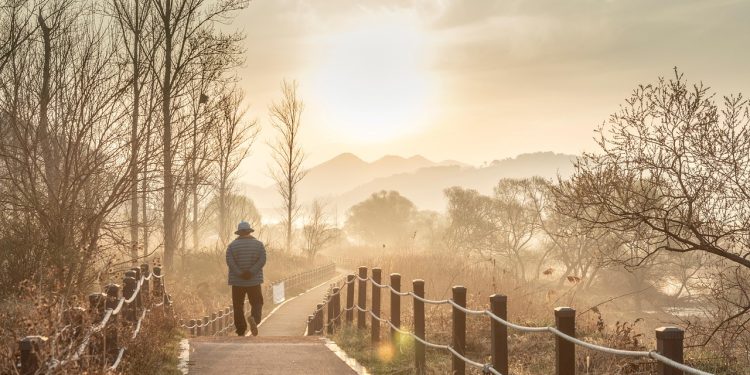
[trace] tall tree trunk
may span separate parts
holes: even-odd
[[[140,68],[139,53],[140,29],[138,24],[140,19],[139,8],[139,1],[135,1],[135,20],[136,24],[133,39],[133,54],[132,58],[133,68],[133,104],[131,134],[131,146],[130,177],[132,181],[130,196],[130,226],[131,254],[132,262],[136,263],[138,256],[138,231],[139,217],[138,186],[137,182],[138,176],[138,161],[139,143],[138,134],[139,120],[140,98]]]
[[[286,238],[286,252],[291,254],[292,232],[292,221],[293,199],[292,195],[293,191],[291,182],[290,180],[289,187],[289,201],[287,205],[287,215]]]
[[[148,165],[150,152],[151,130],[151,123],[147,121],[146,142],[144,150],[145,150],[146,156],[143,161],[142,176],[142,180],[141,184],[142,188],[141,203],[142,216],[141,214],[142,230],[142,239],[143,257],[146,258],[149,253],[149,238],[150,234],[147,211],[148,195]]]
[[[291,254],[292,232],[292,223],[294,203],[294,196],[293,167],[294,143],[293,141],[288,143],[289,149],[289,157],[287,177],[288,196],[287,209],[287,216],[286,239],[286,249],[287,253]]]
[[[66,255],[65,247],[66,235],[64,222],[65,218],[61,214],[60,190],[60,182],[58,170],[59,160],[57,156],[57,149],[56,142],[49,128],[49,105],[51,101],[51,91],[52,69],[51,65],[52,55],[52,30],[46,23],[41,13],[38,17],[38,21],[42,35],[43,47],[43,57],[42,84],[39,101],[39,126],[37,131],[44,167],[48,206],[46,218],[49,233],[47,234],[52,256],[51,261],[58,269],[58,276],[60,281],[65,280],[64,267]]]
[[[163,208],[164,248],[164,266],[168,269],[172,269],[177,242],[176,234],[174,202],[175,195],[174,178],[172,168],[173,157],[172,142],[172,117],[171,108],[172,86],[171,78],[172,74],[172,50],[173,32],[171,29],[171,21],[169,17],[171,14],[171,3],[167,2],[166,16],[163,20],[165,29],[165,56],[162,92],[163,138],[163,169],[164,185]]]
[[[196,160],[198,155],[197,148],[197,119],[199,108],[195,112],[193,119],[193,128],[192,141],[193,153],[191,169],[191,175],[192,183],[191,187],[192,205],[192,219],[191,226],[193,251],[197,251],[199,246],[198,245],[199,240],[198,239],[198,176],[196,168]],[[198,106],[200,106],[200,98],[199,100]]]
[[[192,242],[193,250],[196,251],[199,249],[198,216],[199,212],[198,207],[198,202],[197,183],[194,182],[193,186],[192,197],[192,221],[191,225],[192,237]]]
[[[180,205],[180,211],[181,215],[180,220],[180,235],[180,252],[181,264],[183,271],[186,267],[186,256],[187,250],[186,246],[187,230],[187,222],[188,202],[188,198],[187,194],[185,194]]]

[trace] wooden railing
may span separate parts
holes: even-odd
[[[555,375],[576,375],[576,346],[614,355],[655,359],[659,375],[680,375],[685,374],[712,375],[706,372],[683,365],[683,330],[676,327],[658,327],[655,332],[657,347],[654,351],[636,351],[616,349],[593,344],[576,338],[576,310],[569,307],[559,307],[554,309],[555,326],[543,327],[528,327],[515,324],[507,321],[507,296],[496,294],[489,297],[489,310],[471,310],[466,307],[467,288],[460,286],[453,286],[451,299],[433,300],[425,298],[425,281],[418,279],[412,281],[412,292],[401,292],[401,276],[396,273],[390,274],[390,284],[381,282],[381,268],[373,268],[369,278],[367,267],[359,267],[358,275],[350,274],[343,280],[331,286],[322,303],[318,304],[307,320],[307,335],[332,334],[342,326],[342,313],[348,326],[354,324],[354,311],[357,311],[357,328],[363,330],[367,328],[367,313],[371,316],[370,329],[372,345],[377,345],[381,339],[380,329],[383,322],[390,327],[390,339],[394,349],[399,347],[399,336],[409,336],[415,340],[415,369],[417,374],[424,374],[426,369],[426,347],[447,351],[452,357],[451,374],[465,375],[467,364],[481,369],[484,374],[508,375],[509,360],[508,351],[508,328],[531,333],[552,333],[555,337]],[[466,318],[468,314],[489,317],[491,345],[489,355],[492,361],[486,364],[466,357]],[[425,304],[448,305],[452,306],[452,339],[450,344],[431,343],[425,339]],[[411,297],[413,301],[413,332],[401,328],[401,297]],[[390,291],[390,318],[384,318],[381,312],[381,288]],[[368,282],[371,286],[371,307],[367,309],[367,296]],[[341,308],[341,296],[345,286],[346,292],[346,306]],[[357,302],[355,306],[355,283],[357,283]]]
[[[106,285],[103,293],[93,293],[88,296],[89,308],[73,307],[63,312],[63,322],[65,326],[55,337],[49,338],[42,336],[27,336],[19,341],[19,361],[17,366],[20,374],[27,375],[42,373],[58,373],[73,368],[77,372],[85,372],[89,367],[107,371],[115,371],[121,362],[126,350],[125,342],[137,339],[141,328],[141,324],[147,313],[153,309],[159,309],[163,313],[171,306],[170,298],[165,289],[161,267],[156,265],[150,273],[148,264],[143,264],[126,272],[122,281],[122,286],[113,283]],[[45,345],[61,348],[65,358],[44,358]],[[130,329],[129,339],[120,337],[123,326]]]
[[[179,321],[180,326],[186,329],[191,336],[212,336],[227,335],[232,327],[234,327],[234,310],[231,305],[210,314],[206,314],[200,318]],[[263,295],[269,297],[273,295],[273,285],[283,282],[287,289],[292,289],[310,286],[322,282],[331,278],[335,273],[336,265],[332,263],[320,267],[304,271],[267,284],[264,288]],[[245,309],[249,314],[249,309]]]

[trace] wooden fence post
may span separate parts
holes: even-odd
[[[555,341],[556,355],[556,375],[575,375],[576,371],[575,344],[556,335]],[[575,337],[575,309],[568,307],[559,307],[554,310],[556,325],[557,329],[568,336]]]
[[[162,269],[161,266],[154,266],[153,269],[154,279],[152,291],[152,295],[160,298],[156,298],[155,301],[163,301],[163,283],[161,278],[162,272],[161,274]]]
[[[682,329],[675,327],[660,327],[655,330],[657,342],[657,351],[668,358],[680,363],[684,363],[683,352],[684,331]],[[657,370],[659,375],[683,375],[683,371],[674,368],[657,361]]]
[[[133,295],[135,291],[136,285],[136,281],[134,277],[134,273],[131,271],[127,271],[123,280],[123,287],[122,294],[125,299],[130,299]],[[125,319],[132,322],[136,320],[136,305],[135,300],[129,304],[123,307]]]
[[[38,353],[42,344],[46,343],[48,337],[40,336],[27,336],[18,341],[20,353],[20,375],[31,375],[36,373],[39,369],[39,360]]]
[[[338,286],[333,288],[334,295],[333,299],[334,313],[334,318],[333,322],[334,324],[334,328],[337,329],[340,327],[341,318],[340,299],[341,290]]]
[[[233,324],[233,311],[231,307],[226,307],[225,310],[225,314],[226,320],[225,322],[227,330],[224,335],[229,335],[229,328],[227,327],[231,327]]]
[[[106,309],[115,309],[119,303],[120,285],[112,283],[105,286],[106,301],[104,302]],[[116,320],[118,315],[110,316],[111,321],[112,319]]]
[[[150,289],[150,280],[144,279],[143,284],[141,288],[141,296],[144,306],[151,306]],[[140,265],[141,274],[146,278],[149,274],[149,266],[146,262]]]
[[[350,326],[353,322],[354,310],[353,312],[354,302],[354,285],[355,275],[350,273],[347,277],[347,282],[346,289],[347,287],[346,304],[346,321]]]
[[[202,321],[201,319],[197,319],[196,322],[196,331],[195,335],[198,336],[203,336],[203,332]]]
[[[314,315],[310,315],[308,316],[307,325],[307,329],[306,336],[310,336],[314,335]]]
[[[381,284],[381,280],[382,270],[379,268],[372,268],[372,278],[374,282],[372,284],[372,305],[371,309],[373,316],[371,320],[371,343],[375,345],[380,341],[380,322],[378,319],[380,315],[381,294],[380,287],[374,284]]]
[[[366,310],[366,280],[358,280],[359,284],[358,296],[358,300],[357,307]],[[358,310],[357,318],[358,324],[358,328],[362,329],[366,328],[366,318],[365,311]],[[365,279],[367,278],[367,267],[361,266],[359,268],[359,277]]]
[[[452,346],[455,351],[465,357],[466,345],[466,313],[454,306],[452,308],[452,326],[453,330],[452,339]],[[465,287],[461,286],[454,286],[452,289],[452,301],[458,305],[465,308],[467,300],[467,291]],[[465,375],[465,362],[456,356],[452,356],[452,374],[459,375]]]
[[[424,302],[423,302],[415,298],[413,300],[414,326],[415,336],[423,340],[425,337],[425,317]],[[425,345],[417,340],[415,343],[415,366],[416,374],[421,375],[425,373],[425,365],[426,361],[425,354]],[[416,296],[424,298],[424,280],[418,279],[413,281],[413,291]]]
[[[320,331],[320,335],[321,334],[325,332],[322,332],[323,328],[323,310],[324,304],[320,303],[321,304],[317,304],[316,308],[315,317],[315,329],[313,334],[317,335]]]
[[[508,338],[507,327],[491,318],[491,341],[492,367],[502,374],[508,374]],[[502,319],[507,321],[507,296],[494,294],[490,298],[490,305],[492,313]]]
[[[328,335],[333,334],[333,323],[334,313],[333,298],[332,293],[329,293],[326,298],[327,315],[326,319],[327,323],[326,332]]]
[[[115,315],[110,317],[109,324],[104,329],[104,343],[106,351],[113,362],[118,353],[118,330],[116,324],[117,320],[117,315]],[[106,299],[105,306],[108,309],[115,309],[119,303],[119,285],[115,284],[109,284],[105,286]]]
[[[222,321],[221,327],[222,325],[222,335],[227,335],[227,331],[229,326],[229,313],[228,308],[224,308],[224,309],[219,310],[222,314],[221,323]]]
[[[211,328],[209,321],[210,320],[209,316],[205,316],[202,318],[203,326],[203,336],[208,336],[212,335]]]
[[[142,288],[137,294],[134,302],[136,309],[136,321],[139,317],[144,308],[142,296]],[[130,269],[134,274],[133,276],[136,281],[136,287],[141,278],[141,269],[138,267],[134,267]]]
[[[215,312],[210,314],[212,315],[210,316],[211,320],[210,326],[211,328],[210,334],[215,336],[218,331],[217,327],[218,327],[217,315]]]
[[[391,290],[390,297],[390,320],[393,325],[398,328],[401,328],[400,319],[400,304],[401,296]],[[400,292],[401,276],[397,273],[392,273],[390,276],[390,285],[396,292]],[[390,328],[391,340],[394,350],[398,349],[399,337],[399,332],[392,327]]]
[[[196,336],[196,323],[195,319],[190,319],[189,322],[189,327],[190,325],[189,332],[191,336]]]

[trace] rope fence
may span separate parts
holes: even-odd
[[[358,329],[363,330],[367,328],[367,318],[369,314],[372,345],[378,345],[381,339],[380,328],[383,323],[389,325],[391,344],[397,348],[399,344],[399,335],[408,336],[415,340],[415,369],[417,374],[424,374],[426,370],[425,348],[443,350],[452,356],[452,374],[466,374],[466,365],[478,368],[485,374],[508,375],[508,328],[528,333],[549,333],[555,337],[555,373],[559,375],[576,375],[576,346],[612,355],[655,360],[659,375],[712,375],[707,372],[684,365],[683,350],[684,331],[676,327],[658,327],[655,332],[657,348],[651,351],[636,351],[611,348],[587,342],[575,337],[575,309],[568,307],[554,308],[555,326],[531,327],[515,324],[507,320],[507,296],[496,294],[489,297],[489,310],[473,310],[466,307],[467,289],[462,286],[453,286],[451,299],[432,300],[425,297],[423,280],[413,280],[411,291],[401,291],[401,275],[396,273],[390,274],[390,285],[381,281],[382,269],[374,268],[368,278],[368,267],[359,267],[358,274],[347,275],[345,279],[332,285],[324,299],[308,317],[306,335],[332,334],[340,328],[342,313],[348,325],[354,325],[354,316],[356,311]],[[466,357],[466,315],[487,317],[491,327],[490,363],[482,363]],[[449,305],[452,310],[452,339],[450,344],[433,343],[425,340],[425,304],[436,305]],[[406,330],[401,327],[401,297],[411,297],[413,302],[413,331]],[[390,318],[381,317],[381,289],[390,294]],[[371,307],[366,307],[368,283],[371,287]],[[341,308],[341,293],[346,288],[346,306]],[[357,288],[355,305],[355,283]]]
[[[230,329],[234,326],[234,306],[228,306],[197,319],[180,320],[179,325],[187,331],[192,336],[215,336],[226,335],[230,333]],[[330,263],[323,266],[294,274],[277,281],[272,282],[265,286],[263,292],[264,296],[269,296],[273,295],[273,285],[283,283],[285,289],[290,289],[305,287],[327,279],[335,273],[335,263]],[[244,310],[249,312],[249,308]]]
[[[115,371],[121,363],[127,348],[119,337],[121,327],[133,327],[129,339],[136,340],[140,332],[143,320],[152,309],[161,307],[162,313],[166,313],[164,309],[171,306],[170,296],[166,293],[161,266],[154,266],[151,272],[147,263],[126,271],[121,286],[113,283],[106,285],[103,293],[95,293],[88,295],[89,308],[73,307],[63,311],[63,323],[67,325],[51,340],[43,336],[27,336],[18,341],[20,362],[16,365],[21,375],[26,375],[61,371],[68,366],[72,366],[81,371],[92,365],[110,371]],[[64,336],[69,342],[66,359],[43,358],[44,346],[57,344]],[[85,321],[97,322],[85,330]]]

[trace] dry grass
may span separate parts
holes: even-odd
[[[39,291],[33,284],[23,283],[16,297],[5,299],[0,306],[0,374],[17,374],[16,364],[18,360],[18,340],[28,335],[40,335],[48,338],[45,344],[40,346],[38,354],[41,363],[46,363],[51,359],[68,359],[82,342],[89,327],[99,321],[98,317],[89,315],[85,308],[81,309],[81,321],[72,323],[65,319],[64,307],[69,306],[85,307],[83,296],[76,296],[66,301],[61,294],[54,291]],[[177,356],[176,349],[180,334],[176,327],[173,313],[160,307],[154,307],[146,315],[139,334],[135,340],[131,339],[134,328],[132,323],[124,321],[122,316],[111,319],[105,332],[117,333],[119,346],[127,348],[124,359],[115,373],[134,374],[165,374],[174,373]],[[105,368],[112,363],[116,351],[94,356],[86,354],[78,361],[68,363],[56,369],[54,374],[78,374],[85,372],[89,374],[112,373]],[[102,345],[101,335],[93,334],[88,347],[97,347]]]
[[[412,290],[411,280],[424,279],[426,296],[430,299],[446,299],[451,297],[451,286],[462,285],[468,289],[467,304],[471,309],[485,309],[489,307],[489,296],[495,293],[508,295],[509,319],[515,323],[531,326],[543,326],[554,325],[553,309],[558,305],[576,306],[581,313],[592,303],[583,297],[568,292],[569,286],[555,290],[544,284],[534,282],[518,283],[500,269],[483,263],[471,264],[452,256],[415,254],[411,255],[388,256],[352,261],[349,268],[357,264],[381,267],[384,282],[388,282],[389,273],[400,273],[402,278],[402,291]],[[655,348],[652,331],[640,329],[641,319],[607,321],[603,309],[594,309],[577,318],[577,336],[589,342],[620,349],[649,350]],[[554,374],[554,339],[550,334],[540,333],[528,334],[509,330],[510,372],[514,374]],[[649,361],[612,356],[578,347],[577,352],[577,367],[580,374],[655,374],[655,365]],[[389,364],[382,361],[369,346],[369,329],[365,332],[343,331],[335,336],[342,348],[356,358],[362,358],[366,366],[377,374]],[[467,320],[467,356],[480,363],[490,362],[490,326],[488,318],[469,316]],[[426,305],[426,340],[446,345],[451,342],[451,306]],[[717,365],[699,358],[707,353],[701,350],[687,350],[687,362],[721,374],[746,374],[748,370]],[[428,350],[428,372],[438,374],[450,374],[450,355],[443,351]],[[402,297],[401,303],[402,327],[412,330],[413,323],[411,298]],[[382,316],[389,317],[390,294],[383,291],[381,299]],[[371,306],[372,289],[368,286],[368,306]],[[400,365],[407,366],[413,371],[409,360],[403,360]],[[380,329],[384,339],[388,330],[384,326]],[[482,373],[467,366],[467,371],[477,374]],[[409,357],[408,349],[403,355]]]
[[[121,367],[122,374],[150,374],[177,375],[182,373],[177,368],[179,349],[179,342],[185,333],[177,327],[174,317],[168,314],[166,315],[156,312],[144,320],[141,334],[137,337],[137,342],[130,343]]]

